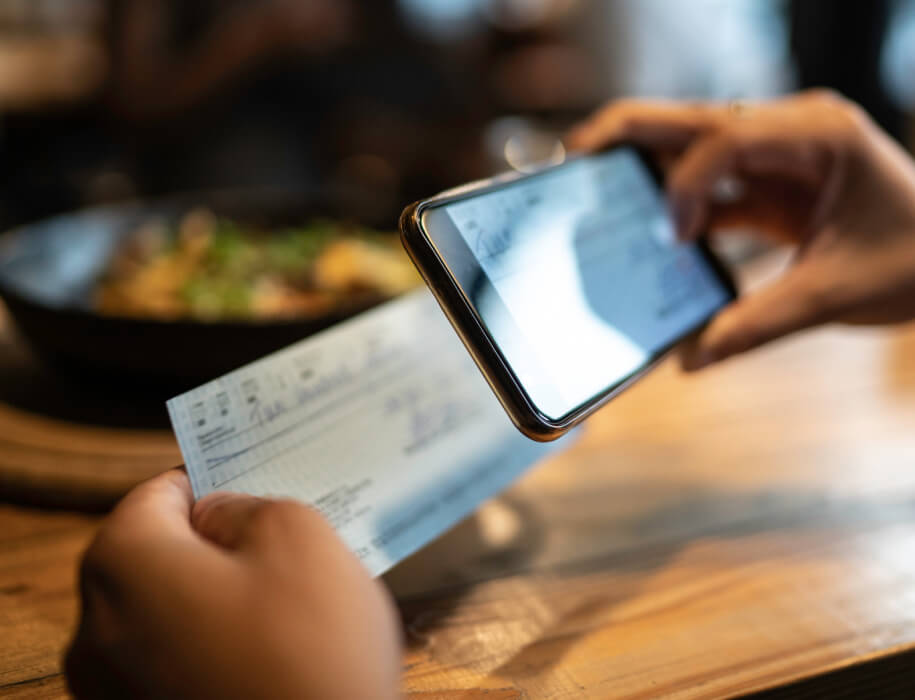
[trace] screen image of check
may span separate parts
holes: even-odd
[[[515,429],[428,291],[421,290],[388,303],[170,400],[168,410],[197,499],[213,491],[233,491],[260,496],[294,498],[319,510],[373,575],[378,575],[435,538],[507,486],[533,464],[567,443],[569,437],[547,445],[530,441]]]

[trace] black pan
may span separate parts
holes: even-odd
[[[166,396],[215,377],[323,329],[381,301],[367,302],[320,317],[278,321],[226,322],[162,321],[100,315],[93,311],[90,300],[95,283],[120,242],[151,216],[177,221],[191,207],[204,205],[218,214],[257,225],[274,226],[302,223],[315,216],[331,217],[394,230],[394,224],[375,221],[348,198],[317,193],[247,191],[191,196],[159,202],[131,204],[81,211],[26,226],[0,236],[0,293],[19,329],[35,351],[53,365],[114,384],[124,382],[145,385]]]

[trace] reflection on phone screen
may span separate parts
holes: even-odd
[[[462,283],[493,338],[534,404],[549,418],[558,419],[643,367],[673,342],[702,323],[731,298],[729,292],[698,245],[677,244],[665,199],[645,164],[633,149],[623,148],[580,160],[490,192],[443,206],[452,227],[457,230],[473,262],[473,284]]]

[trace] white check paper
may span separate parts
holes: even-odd
[[[197,498],[218,490],[297,499],[318,508],[372,574],[377,576],[442,533],[484,501],[505,488],[530,466],[563,443],[542,445],[523,437],[512,425],[429,293],[423,290],[394,301],[168,401],[168,409]]]

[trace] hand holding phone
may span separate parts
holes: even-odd
[[[567,136],[568,145],[589,152],[619,142],[636,144],[668,163],[665,189],[678,217],[680,239],[688,240],[704,232],[738,230],[755,232],[798,247],[793,263],[779,278],[723,310],[698,336],[683,356],[683,368],[693,371],[777,339],[825,323],[876,324],[899,323],[915,319],[915,165],[910,154],[878,127],[861,107],[832,92],[816,89],[771,100],[747,103],[615,100]],[[720,201],[718,185],[724,180],[739,181],[742,194],[737,200]]]
[[[529,175],[503,176],[410,206],[400,218],[404,245],[510,417],[532,439],[551,441],[585,418],[645,372],[682,339],[700,327],[736,296],[731,280],[703,242],[678,244],[657,171],[639,151],[626,145]]]

